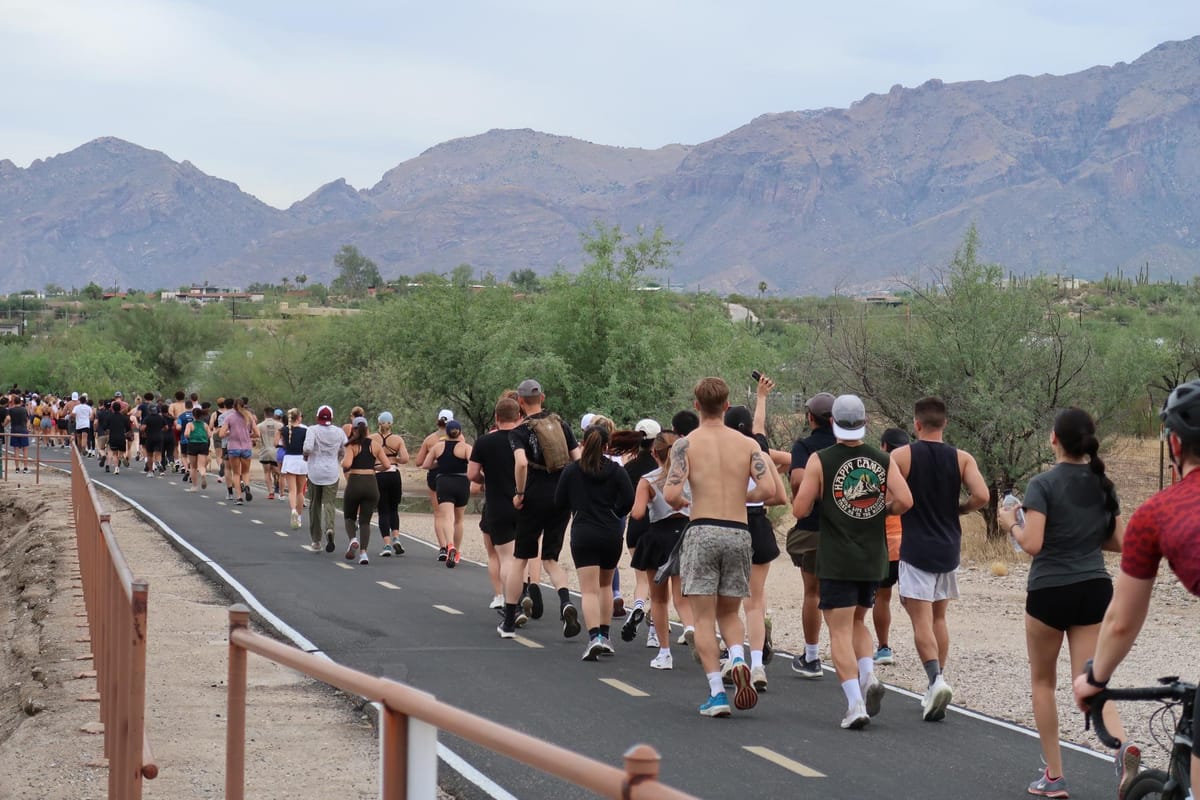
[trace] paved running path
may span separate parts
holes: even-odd
[[[452,571],[436,561],[434,551],[417,540],[406,542],[407,556],[389,559],[375,557],[379,539],[373,535],[370,566],[353,565],[342,557],[346,539],[338,516],[338,549],[332,554],[307,552],[308,529],[290,530],[286,504],[259,496],[244,507],[225,502],[223,485],[212,482],[205,493],[187,494],[175,475],[147,480],[137,469],[110,476],[88,461],[93,479],[139,504],[228,571],[272,611],[335,660],[364,671],[404,681],[463,708],[618,766],[625,748],[644,740],[661,752],[663,780],[700,797],[880,797],[984,800],[1021,797],[1040,766],[1038,740],[1013,728],[952,712],[943,723],[922,723],[918,700],[889,690],[880,716],[862,733],[838,729],[845,702],[834,675],[808,682],[792,675],[788,658],[778,657],[768,668],[770,684],[754,710],[723,720],[701,718],[695,710],[706,694],[705,680],[684,646],[674,646],[676,665],[672,672],[653,671],[643,635],[629,645],[616,638],[617,656],[594,663],[581,663],[584,635],[565,641],[553,611],[521,631],[525,643],[498,639],[489,585],[483,568],[464,562]],[[524,799],[592,797],[587,793],[445,734],[442,741],[513,796]],[[1110,797],[1115,791],[1112,763],[1071,749],[1063,750],[1072,798]],[[442,783],[462,797],[487,796],[442,764]],[[1014,662],[1012,681],[1026,680],[1020,659]],[[1064,725],[1080,725],[1078,716],[1063,721]]]

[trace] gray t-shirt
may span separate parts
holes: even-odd
[[[1101,548],[1110,535],[1110,516],[1104,507],[1105,497],[1098,478],[1087,464],[1058,463],[1048,471],[1034,477],[1028,484],[1024,508],[1046,514],[1046,526],[1042,549],[1032,560],[1028,581],[1028,590],[1057,587],[1094,579],[1110,577],[1106,569]]]

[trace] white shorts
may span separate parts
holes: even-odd
[[[901,560],[899,564],[899,592],[901,597],[924,601],[934,602],[944,600],[954,600],[959,598],[957,579],[957,570],[943,573],[926,572]]]
[[[308,475],[307,464],[303,455],[285,455],[280,473],[284,474]]]

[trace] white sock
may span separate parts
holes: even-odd
[[[819,644],[810,644],[806,643],[804,649],[804,660],[809,662],[817,660],[819,657]]]
[[[720,672],[707,673],[706,677],[708,680],[710,691],[710,696],[716,696],[724,691],[724,686],[722,681]]]
[[[758,668],[763,667],[763,650],[751,650],[751,668]]]
[[[659,657],[671,656],[671,651],[669,647],[660,647],[659,652]]]
[[[694,626],[686,626],[684,630],[685,633],[689,631],[693,632],[693,634],[695,630]]]
[[[635,605],[634,603],[636,609],[643,609],[644,611],[645,601],[639,598],[635,600]]]
[[[868,657],[858,659],[858,666],[859,676],[858,680],[861,688],[865,690],[870,681],[874,671],[874,665],[873,658]]]
[[[744,646],[740,644],[735,645],[730,645],[728,649],[731,662],[740,659],[744,661]]]
[[[861,688],[857,679],[851,679],[846,681],[842,682],[841,686],[846,697],[850,708],[863,701],[863,696]]]

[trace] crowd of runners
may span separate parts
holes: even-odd
[[[614,620],[623,641],[634,642],[644,621],[653,670],[674,669],[673,646],[685,648],[702,667],[707,691],[698,712],[713,718],[754,708],[768,684],[766,668],[774,656],[765,585],[772,563],[785,551],[804,579],[803,648],[790,663],[794,674],[813,681],[827,674],[818,652],[822,625],[828,630],[833,669],[847,704],[841,728],[860,730],[880,713],[885,693],[874,666],[892,663],[890,598],[899,593],[928,682],[920,709],[924,721],[943,720],[954,693],[943,672],[950,655],[949,603],[957,598],[962,518],[994,499],[971,454],[945,443],[948,409],[939,397],[920,398],[913,405],[912,435],[893,427],[869,443],[867,408],[855,394],[817,393],[806,402],[807,433],[784,452],[767,442],[767,400],[775,384],[758,375],[755,408],[729,405],[729,386],[719,378],[704,378],[694,387],[694,408],[678,412],[667,427],[648,417],[625,429],[601,414],[586,414],[577,429],[545,406],[546,396],[537,380],[526,380],[497,400],[492,428],[471,444],[451,409],[442,410],[411,462],[426,471],[440,561],[451,569],[461,562],[465,511],[472,494],[483,495],[480,523],[501,639],[551,614],[567,639],[585,633],[584,662],[614,655]],[[1200,386],[1194,381],[1173,391],[1163,412],[1178,483],[1142,506],[1126,527],[1091,416],[1078,408],[1061,411],[1048,434],[1056,463],[1029,483],[1024,500],[1001,508],[999,526],[1032,558],[1026,604],[1026,628],[1033,708],[1046,764],[1028,793],[1066,798],[1054,695],[1060,650],[1065,639],[1080,707],[1103,686],[1132,644],[1144,619],[1159,561],[1165,556],[1190,592],[1200,593]],[[14,468],[28,471],[28,436],[41,432],[45,447],[74,445],[113,474],[132,469],[150,477],[176,471],[189,493],[222,482],[227,501],[252,502],[252,464],[257,460],[268,500],[286,500],[292,529],[307,523],[312,553],[335,551],[335,501],[341,488],[347,558],[367,565],[373,516],[378,518],[381,557],[401,556],[399,467],[411,458],[387,410],[370,422],[363,407],[354,407],[340,425],[326,404],[307,425],[300,410],[266,407],[257,415],[244,397],[203,401],[195,395],[123,397],[121,391],[94,403],[85,393],[61,398],[18,392],[0,396],[0,429],[7,425]],[[1108,703],[1105,724],[1124,743],[1115,761],[1120,797],[1138,770],[1141,756]],[[790,505],[791,526],[781,551],[770,508]],[[559,557],[567,544],[581,593],[576,607]],[[627,549],[637,578],[623,597],[617,567]],[[1104,549],[1123,553],[1116,594],[1104,563]],[[672,611],[682,630],[672,635]]]

